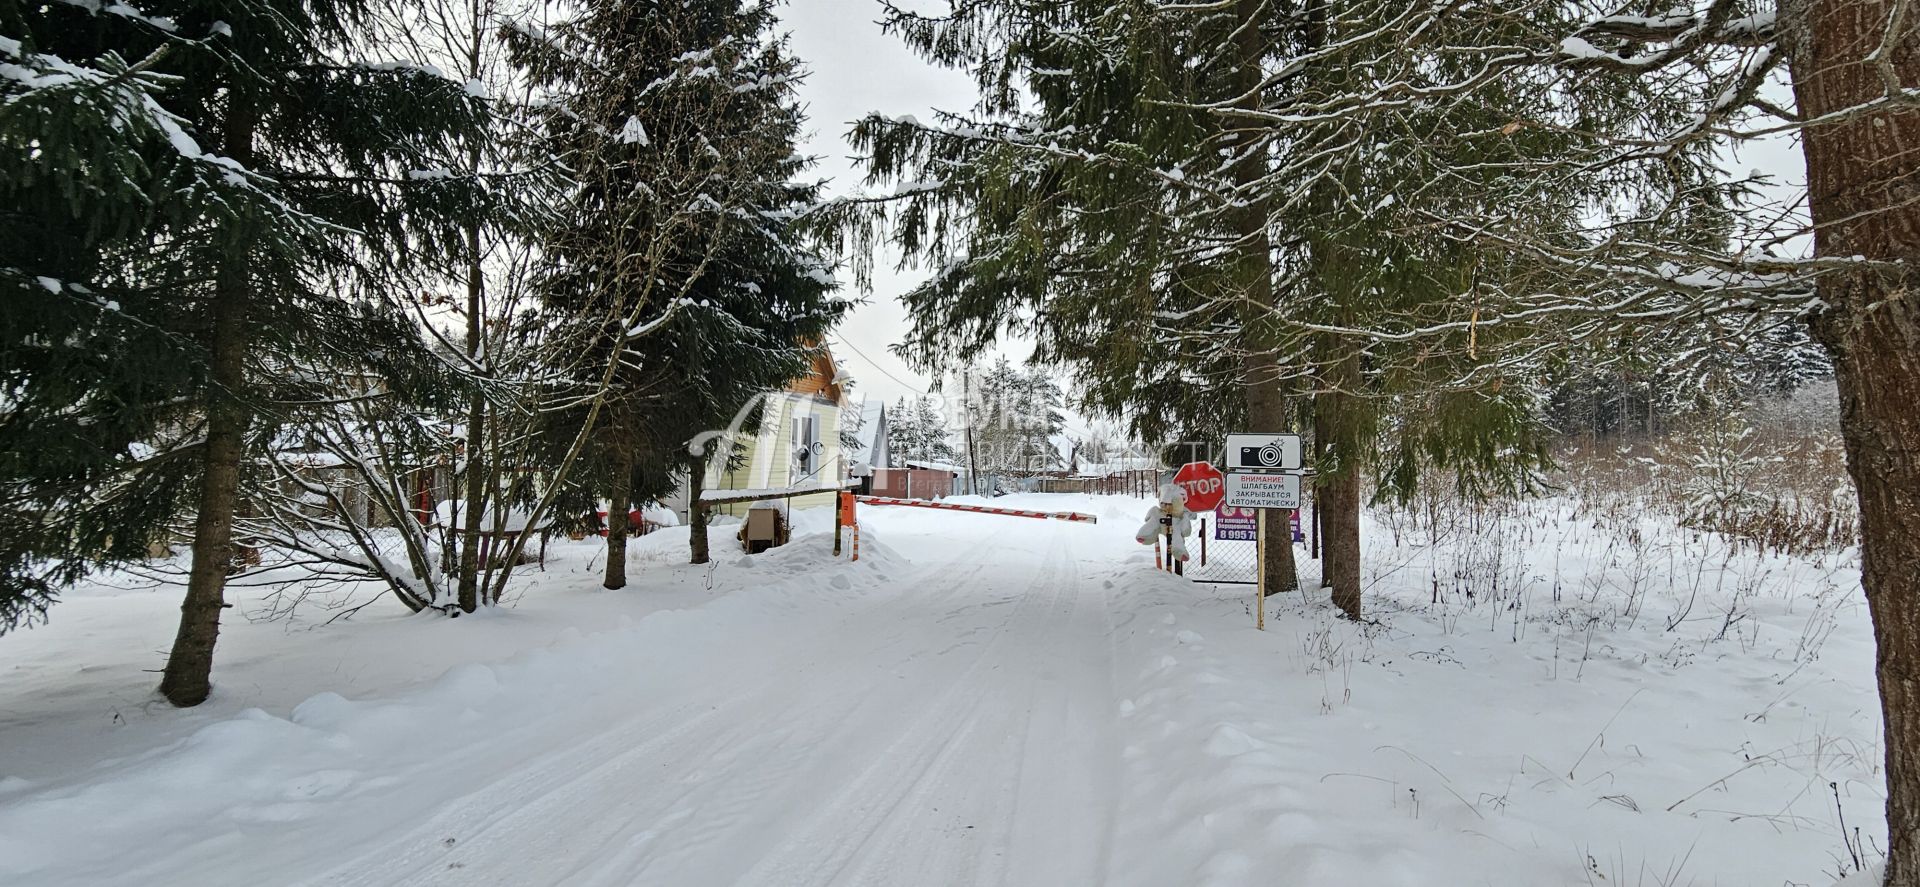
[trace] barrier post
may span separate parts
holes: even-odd
[[[842,537],[843,527],[856,527],[857,523],[855,494],[850,491],[842,491],[838,497],[833,554],[836,558],[842,553]]]

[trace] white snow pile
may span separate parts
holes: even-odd
[[[1288,883],[1381,885],[1828,884],[1884,843],[1881,754],[1871,638],[1853,566],[1738,553],[1723,540],[1645,521],[1640,543],[1596,531],[1563,510],[1549,513],[1454,531],[1450,544],[1390,546],[1392,531],[1372,522],[1367,598],[1380,623],[1360,626],[1335,618],[1322,593],[1271,597],[1267,633],[1250,632],[1252,591],[1244,586],[1201,587],[1161,574],[1137,581],[1152,555],[1136,554],[1134,568],[1112,571],[1126,622],[1115,638],[1125,652],[1118,674],[1127,792],[1117,817],[1115,867],[1136,884],[1258,884],[1283,871]]]
[[[46,885],[260,884],[296,882],[321,873],[330,862],[317,848],[391,847],[395,876],[362,883],[394,883],[402,871],[440,868],[392,839],[396,824],[430,824],[455,836],[509,807],[529,802],[530,778],[570,779],[539,759],[543,750],[567,749],[583,738],[637,766],[647,737],[690,715],[710,688],[727,682],[754,683],[753,665],[792,649],[812,629],[843,616],[845,606],[884,584],[900,561],[871,535],[863,541],[860,564],[835,564],[817,536],[748,560],[714,534],[716,555],[749,593],[719,596],[691,610],[665,609],[638,618],[616,617],[603,632],[564,627],[548,643],[498,662],[457,664],[432,683],[394,698],[351,700],[331,691],[314,694],[282,715],[251,707],[159,747],[47,779],[0,776],[0,883]],[[762,652],[723,680],[696,651],[723,634]],[[448,806],[476,784],[477,773],[507,778],[507,782]],[[818,601],[814,575],[831,567],[834,601]],[[645,714],[621,709],[634,698],[650,702]],[[683,557],[686,535],[663,532],[647,538],[675,537]],[[430,634],[412,655],[435,653]],[[459,627],[452,622],[413,629]]]

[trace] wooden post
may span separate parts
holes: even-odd
[[[1264,631],[1266,584],[1265,558],[1268,508],[1256,509],[1256,629]]]
[[[1315,505],[1311,512],[1310,524],[1311,540],[1311,557],[1318,560],[1321,555],[1321,510],[1316,495]]]
[[[1203,517],[1200,521],[1200,535],[1199,539],[1200,547],[1200,564],[1203,568],[1207,563],[1207,519]]]
[[[847,526],[847,493],[841,493],[833,511],[833,557],[839,557],[839,535],[843,526]]]
[[[1184,564],[1177,559],[1173,549],[1174,536],[1173,531],[1174,519],[1170,517],[1163,518],[1167,543],[1167,570],[1178,575],[1184,575]]]

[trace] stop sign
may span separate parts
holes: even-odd
[[[1213,511],[1221,502],[1225,493],[1224,475],[1207,461],[1197,461],[1183,465],[1174,476],[1173,483],[1186,491],[1186,507],[1191,511],[1206,512]]]

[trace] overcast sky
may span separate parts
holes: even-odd
[[[795,53],[812,71],[799,92],[808,109],[812,132],[802,150],[822,159],[815,173],[830,180],[829,194],[838,195],[860,192],[862,175],[854,169],[845,136],[853,121],[871,111],[928,118],[931,109],[964,110],[973,103],[973,82],[962,72],[930,67],[877,25],[881,9],[876,0],[789,0],[782,13]],[[897,296],[927,276],[925,270],[894,271],[895,259],[889,255],[878,262],[868,303],[857,307],[836,332],[834,351],[855,379],[856,397],[894,399],[927,391],[931,380],[911,369],[887,349],[904,337],[907,316]],[[1028,357],[1032,348],[1016,345],[1004,350],[1016,362]]]

